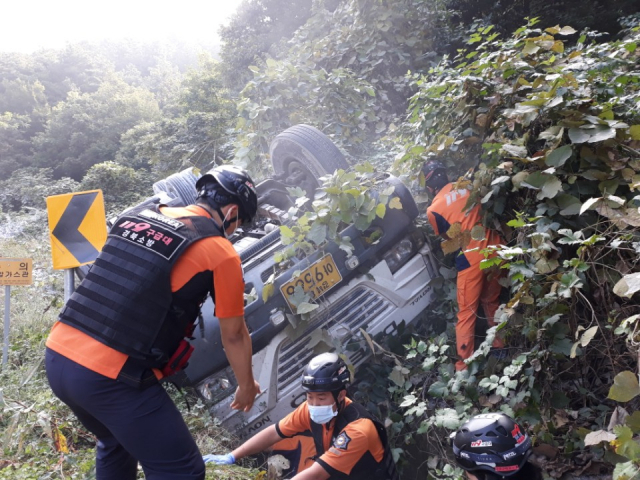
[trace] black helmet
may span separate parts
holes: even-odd
[[[236,166],[228,165],[224,165],[215,167],[206,174],[199,178],[196,183],[197,198],[205,198],[213,200],[218,206],[222,206],[232,203],[237,203],[240,208],[239,214],[242,218],[244,222],[251,222],[257,211],[258,202],[257,195],[252,179],[246,171]]]
[[[425,163],[422,167],[422,172],[425,178],[425,184],[429,184],[431,180],[436,177],[438,172],[446,176],[446,166],[441,162],[437,160],[433,160]]]
[[[518,472],[527,460],[531,453],[531,438],[509,416],[499,413],[490,413],[475,416],[462,425],[458,431],[451,434],[451,444],[458,464],[464,469],[469,471],[482,470],[507,477]]]
[[[346,388],[350,381],[350,373],[348,368],[344,361],[335,353],[323,353],[313,358],[304,370],[302,378],[302,387],[305,392],[338,392]]]

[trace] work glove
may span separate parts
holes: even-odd
[[[211,454],[202,456],[205,463],[225,464],[228,465],[235,464],[235,457],[230,453],[223,455],[217,455]]]

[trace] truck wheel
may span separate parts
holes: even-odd
[[[340,151],[332,141],[321,131],[309,125],[300,124],[289,128],[277,135],[270,145],[270,157],[276,176],[285,178],[285,183],[291,185],[299,185],[308,192],[319,186],[319,178],[338,169],[346,169],[350,166]]]
[[[156,195],[161,192],[165,192],[174,198],[178,198],[182,201],[183,205],[187,205],[195,203],[197,193],[195,186],[197,179],[200,177],[194,173],[192,168],[189,168],[173,174],[168,177],[153,184],[153,190]]]

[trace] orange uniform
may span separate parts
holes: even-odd
[[[339,432],[334,432],[335,419],[323,426],[323,444],[325,452],[315,460],[332,476],[340,476],[351,475],[354,468],[362,463],[363,459],[372,457],[377,462],[382,462],[385,452],[381,439],[373,422],[366,418],[360,418],[347,424],[345,428]],[[311,431],[311,420],[306,400],[292,412],[276,424],[276,430],[281,437],[285,438]],[[349,398],[345,398],[345,407],[353,403]],[[305,466],[310,466],[310,461]]]
[[[176,293],[189,286],[189,282],[198,274],[209,271],[213,273],[212,291],[215,296],[215,315],[220,319],[244,315],[244,282],[240,258],[230,242],[223,237],[208,237],[195,242],[177,260],[171,271],[171,290]],[[117,378],[128,357],[126,354],[112,348],[71,326],[57,321],[53,327],[46,344],[48,348],[93,371],[112,379]],[[173,208],[165,207],[160,210],[164,215],[174,218],[193,215],[207,215],[203,209],[194,205],[181,208]],[[161,378],[160,370],[154,370],[156,377]]]
[[[499,282],[499,275],[479,268],[480,263],[485,257],[481,250],[493,245],[503,244],[504,241],[498,233],[486,228],[484,240],[471,240],[465,250],[458,253],[455,261],[458,272],[457,281],[458,321],[456,325],[456,337],[458,360],[455,370],[463,370],[467,368],[464,361],[474,353],[474,334],[478,307],[481,302],[489,326],[495,325],[494,316],[499,304],[499,297],[501,289]],[[469,191],[465,189],[455,190],[450,182],[439,191],[427,209],[428,220],[436,233],[446,238],[446,233],[453,224],[460,223],[461,231],[470,231],[475,225],[482,225],[480,206],[476,205],[465,213],[465,207],[469,197]],[[495,348],[502,348],[505,344],[496,336],[493,343]]]

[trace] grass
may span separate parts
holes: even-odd
[[[69,409],[53,395],[46,379],[43,363],[46,337],[63,304],[64,288],[63,272],[53,270],[47,233],[41,226],[24,232],[17,238],[0,238],[0,257],[33,258],[33,284],[29,286],[12,286],[10,294],[10,333],[8,361],[0,373],[0,480],[63,479],[95,479],[95,439],[76,419]],[[239,443],[231,434],[220,427],[201,401],[191,398],[189,411],[182,396],[172,388],[168,388],[203,453],[225,453]],[[207,479],[226,480],[252,479],[263,476],[250,460],[243,466],[207,466]],[[4,310],[4,287],[1,296]],[[141,471],[139,478],[145,478]]]

